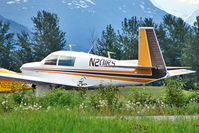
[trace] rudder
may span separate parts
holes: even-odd
[[[140,27],[139,30],[139,49],[138,62],[138,66],[150,67],[154,67],[152,69],[152,73],[155,78],[160,78],[166,76],[167,72],[166,66],[161,52],[157,38],[153,27]]]

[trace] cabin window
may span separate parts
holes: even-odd
[[[60,56],[59,60],[58,65],[63,66],[74,66],[75,60],[76,58],[75,57],[67,56]]]
[[[52,55],[48,57],[47,58],[44,63],[46,65],[56,65],[58,57],[57,55]]]

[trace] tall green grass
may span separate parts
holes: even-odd
[[[147,118],[139,119],[134,118],[130,119],[124,119],[123,117],[109,118],[92,117],[85,115],[81,115],[81,113],[75,112],[68,110],[58,108],[56,109],[45,110],[33,111],[22,111],[12,112],[4,114],[0,114],[0,132],[5,133],[40,133],[38,132],[45,133],[119,133],[142,132],[160,132],[173,133],[180,132],[178,133],[187,132],[193,133],[199,132],[199,119],[184,119],[180,118],[173,121],[164,119],[163,120],[145,119]]]

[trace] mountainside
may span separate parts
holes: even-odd
[[[12,20],[6,18],[0,15],[0,21],[2,21],[4,23],[9,23],[10,24],[9,31],[9,32],[16,33],[21,33],[19,32],[24,31],[28,33],[31,33],[29,29],[23,25],[20,24]]]
[[[169,13],[170,14],[174,15],[174,16],[182,18],[185,22],[191,25],[193,25],[193,24],[196,20],[196,18],[199,14],[199,0],[150,0],[156,7],[161,9]]]
[[[79,47],[74,47],[75,50],[86,51],[90,48],[89,43],[89,39],[91,35],[91,31],[95,31],[95,34],[99,36],[101,35],[101,31],[109,24],[112,24],[115,29],[120,29],[121,22],[125,17],[129,18],[133,16],[142,17],[142,18],[149,17],[153,18],[155,22],[160,22],[162,18],[166,13],[156,7],[148,0],[88,0],[41,0],[0,0],[0,14],[7,18],[11,19],[19,23],[28,27],[29,29],[33,29],[33,25],[31,19],[32,16],[36,16],[37,10],[45,10],[57,14],[60,19],[60,26],[62,31],[66,32],[67,43],[77,44],[75,45]]]
[[[196,16],[198,16],[199,14],[199,9],[195,11],[184,19],[186,22],[192,25],[193,25],[196,20]]]

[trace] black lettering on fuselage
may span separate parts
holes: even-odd
[[[90,58],[89,65],[89,66],[98,67],[102,67],[115,66],[115,62],[117,62],[115,60],[107,59],[94,58]]]
[[[104,66],[105,64],[105,59],[101,59],[100,62],[100,66]]]
[[[112,66],[115,66],[115,61],[110,62],[112,63]]]
[[[90,57],[89,66],[94,66],[95,64],[95,59],[91,58]]]
[[[97,66],[98,68],[100,60],[101,59],[96,59],[95,62],[95,66]]]
[[[110,65],[111,60],[107,60],[107,66],[111,66]]]

